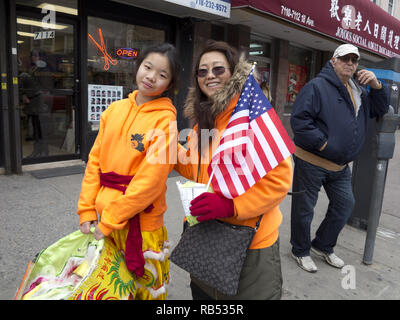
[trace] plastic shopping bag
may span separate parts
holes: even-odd
[[[176,182],[178,189],[180,193],[180,196],[186,219],[190,226],[197,224],[198,222],[196,218],[190,214],[190,202],[195,198],[201,194],[205,192],[214,192],[210,186],[207,190],[207,186],[204,184],[193,182],[195,181],[187,180],[185,181],[178,181]]]
[[[126,266],[123,255],[108,237],[97,241],[92,234],[84,234],[78,230],[61,239],[46,249],[40,252],[34,260],[30,262],[24,277],[14,299],[19,300],[58,300],[62,299],[73,300],[111,300],[134,299],[136,290],[136,282]]]

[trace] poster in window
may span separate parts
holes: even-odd
[[[301,66],[293,64],[289,64],[289,69],[287,85],[288,90],[287,91],[287,102],[289,102],[293,103],[295,100],[299,91],[303,88],[306,83],[307,73],[307,69],[305,66]]]
[[[107,109],[109,105],[118,100],[122,100],[123,90],[123,86],[98,85],[92,84],[88,84],[88,121],[93,122],[100,121],[101,113]]]

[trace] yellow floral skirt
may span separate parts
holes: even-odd
[[[145,271],[143,277],[138,277],[132,273],[135,280],[137,289],[134,299],[137,300],[166,300],[167,294],[167,288],[170,280],[169,273],[169,255],[170,245],[166,228],[164,226],[154,231],[142,231],[142,248],[145,261]],[[128,233],[128,229],[121,230],[115,230],[111,233],[110,237],[114,242],[118,249],[125,252],[125,246]]]

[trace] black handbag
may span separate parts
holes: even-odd
[[[241,270],[246,256],[246,252],[259,226],[262,216],[260,216],[255,228],[246,226],[234,225],[218,220],[212,220],[201,222],[191,227],[187,227],[184,231],[179,242],[171,253],[170,260],[174,263],[206,284],[214,288],[227,295],[233,295],[237,294]]]

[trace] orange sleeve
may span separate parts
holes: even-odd
[[[184,147],[180,144],[178,144],[177,159],[177,164],[175,165],[174,170],[176,171],[182,176],[188,179],[193,180],[193,167],[190,155],[191,150]]]
[[[177,163],[174,168],[178,173],[189,180],[193,180],[197,179],[198,157],[198,153],[196,145],[197,143],[197,124],[190,132],[187,137],[187,148],[183,147],[182,145],[178,144],[177,158]]]
[[[255,184],[242,195],[234,199],[235,215],[237,219],[244,220],[256,217],[264,213],[268,213],[280,204],[290,190],[293,177],[293,169],[291,160],[291,156],[283,161]]]
[[[135,175],[128,186],[125,195],[120,196],[104,207],[101,216],[101,221],[98,226],[104,235],[109,235],[115,229],[123,229],[130,219],[145,209],[166,190],[166,183],[169,173],[172,171],[176,156],[177,144],[177,136],[176,119],[172,117],[172,112],[171,115],[162,119],[150,135],[146,135],[146,139],[151,141],[147,150],[145,159],[142,161]]]

